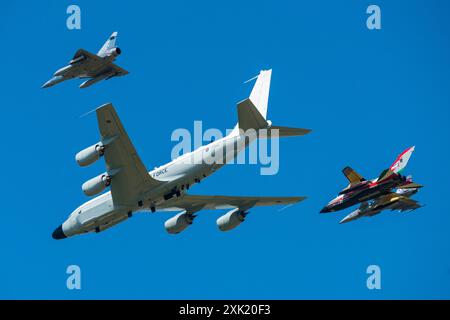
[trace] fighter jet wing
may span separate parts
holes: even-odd
[[[105,147],[105,152],[104,156],[108,174],[112,177],[111,182],[111,192],[114,204],[120,206],[129,206],[136,205],[141,199],[143,193],[164,183],[154,179],[150,176],[146,168],[139,157],[126,132],[123,127],[119,118],[112,104],[107,104],[100,107],[96,110],[101,138],[102,143]]]
[[[88,51],[83,49],[79,49],[75,54],[73,58],[70,62],[70,64],[75,63],[73,62],[79,61],[79,58],[84,57],[84,59],[88,59],[98,61],[102,60],[101,59],[100,57]]]
[[[113,76],[121,76],[125,75],[129,73],[128,71],[120,67],[113,63],[111,63],[111,71],[113,74]]]
[[[351,185],[365,181],[365,179],[359,174],[354,170],[351,167],[347,166],[342,171],[346,178],[347,178]]]
[[[410,211],[415,210],[421,207],[422,207],[418,202],[410,198],[406,197],[401,197],[397,202],[392,208],[391,210],[398,210],[402,212],[406,211]]]
[[[418,202],[408,197],[400,195],[392,191],[391,193],[384,195],[379,198],[375,200],[373,206],[377,207],[378,206],[387,206],[388,204],[388,208],[392,211],[398,210],[402,212],[405,211],[414,210],[419,208],[422,206]]]
[[[172,211],[185,210],[198,211],[204,209],[209,209],[213,210],[218,209],[229,209],[238,208],[243,210],[247,210],[256,206],[267,206],[287,204],[294,204],[307,198],[305,197],[253,197],[231,196],[221,196],[215,195],[211,196],[205,195],[189,195],[185,194],[182,198],[176,199],[175,198],[167,202],[161,211]]]

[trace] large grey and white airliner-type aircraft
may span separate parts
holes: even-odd
[[[130,73],[112,62],[121,54],[121,49],[116,46],[117,32],[111,33],[111,35],[96,55],[83,49],[79,49],[67,66],[64,67],[55,72],[54,77],[45,83],[41,88],[47,88],[64,81],[76,78],[89,78],[80,85],[80,88],[86,88],[102,80],[107,80],[113,77],[126,75],[126,74]]]
[[[279,136],[299,136],[307,134],[311,130],[305,129],[273,126],[266,118],[271,76],[271,70],[260,72],[250,96],[237,105],[238,123],[232,132],[225,137],[184,155],[148,173],[122,125],[112,104],[103,105],[96,110],[101,141],[75,155],[79,166],[89,166],[101,157],[105,158],[107,171],[83,184],[82,189],[87,196],[94,196],[110,185],[111,190],[85,203],[70,214],[69,218],[53,232],[53,239],[61,239],[85,233],[103,231],[131,217],[134,212],[181,211],[165,222],[165,229],[171,234],[178,234],[192,224],[197,212],[204,209],[230,209],[226,214],[217,219],[217,225],[221,231],[227,231],[235,228],[244,221],[249,209],[253,207],[296,203],[305,199],[305,197],[258,197],[191,195],[186,192],[192,185],[207,177],[232,160],[251,143],[263,135],[250,136],[244,134],[250,129],[260,133],[262,129],[277,130]],[[225,150],[223,161],[211,161],[214,155]],[[189,161],[196,158],[202,161]]]

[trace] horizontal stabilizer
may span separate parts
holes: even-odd
[[[302,136],[307,134],[311,132],[311,130],[309,129],[300,128],[296,128],[277,126],[271,126],[270,129],[273,130],[278,130],[279,132],[279,137],[298,136]]]

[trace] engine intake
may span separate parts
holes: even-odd
[[[230,211],[224,215],[218,218],[216,222],[218,227],[220,231],[228,231],[233,229],[240,225],[244,220],[245,222],[245,218],[248,213],[248,212],[243,211],[238,208],[237,208]]]
[[[100,157],[104,155],[105,150],[105,146],[100,142],[87,148],[83,150],[76,154],[75,158],[78,164],[83,167],[88,166],[97,161]]]
[[[110,176],[106,173],[105,173],[89,180],[82,185],[82,189],[84,193],[88,196],[93,196],[101,192],[107,187],[111,184],[111,176]]]
[[[166,230],[169,234],[177,234],[183,231],[192,224],[194,219],[196,216],[188,213],[185,211],[180,212],[180,213],[166,221],[164,225]]]

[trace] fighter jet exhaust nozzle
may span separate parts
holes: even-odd
[[[122,52],[122,51],[119,47],[115,47],[108,51],[108,56],[112,56],[116,57],[120,55]]]
[[[235,228],[240,225],[244,220],[245,222],[245,218],[248,213],[248,212],[243,211],[238,208],[237,208],[230,211],[217,219],[216,223],[220,231],[224,231],[223,232],[231,230]]]
[[[89,180],[82,185],[82,189],[86,196],[93,196],[101,192],[107,187],[111,184],[112,177],[105,173]]]
[[[103,142],[100,142],[87,148],[83,150],[76,154],[75,159],[79,166],[83,167],[88,166],[99,160],[99,158],[103,156],[105,151],[105,146],[101,143]]]
[[[166,221],[164,224],[166,231],[170,234],[177,234],[183,231],[192,224],[196,216],[186,212],[188,211],[183,211]]]

